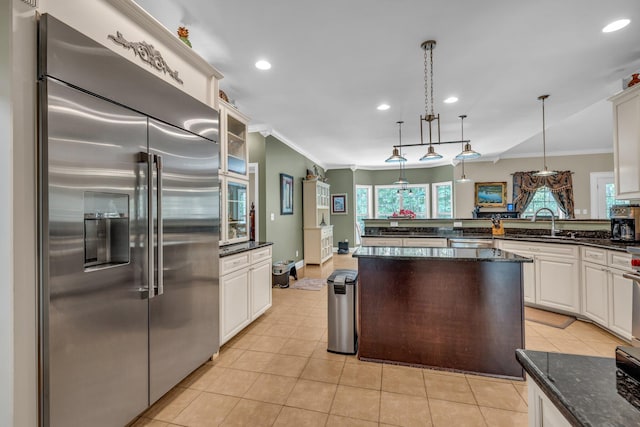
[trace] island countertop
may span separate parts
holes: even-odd
[[[368,246],[361,246],[351,255],[356,258],[377,258],[390,259],[419,260],[466,261],[470,260],[477,261],[502,262],[533,262],[532,259],[524,257],[498,249],[490,248],[451,248],[429,247],[390,247]]]
[[[640,426],[640,411],[634,407],[618,392],[616,384],[616,363],[614,358],[597,357],[524,350],[516,350],[516,357],[529,375],[534,380],[570,423],[575,426]]]

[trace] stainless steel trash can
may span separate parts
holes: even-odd
[[[358,333],[357,328],[358,305],[357,298],[357,278],[358,274],[356,270],[340,269],[335,271],[327,278],[328,290],[328,351],[341,354],[356,354]]]

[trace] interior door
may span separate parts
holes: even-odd
[[[145,241],[145,208],[137,154],[147,148],[147,118],[132,111],[67,86],[54,80],[40,81],[42,114],[41,143],[41,187],[42,249],[41,330],[43,349],[43,424],[54,426],[102,426],[125,425],[148,406],[148,306],[144,293]]]
[[[149,119],[149,141],[150,153],[156,156],[160,165],[159,172],[152,180],[157,203],[160,207],[154,215],[155,226],[156,278],[157,295],[150,299],[150,334],[149,339],[150,359],[150,402],[155,401],[218,351],[219,336],[218,309],[218,257],[220,194],[217,172],[219,167],[219,144],[155,120]]]

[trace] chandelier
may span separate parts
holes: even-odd
[[[462,143],[462,151],[454,157],[458,160],[466,160],[480,157],[479,153],[473,150],[469,140],[453,141],[441,141],[440,134],[440,115],[434,112],[433,79],[433,51],[436,44],[436,40],[427,40],[420,44],[424,52],[424,94],[425,96],[424,115],[420,114],[420,143],[412,144],[405,144],[404,147],[417,146],[425,146],[423,121],[428,123],[428,135],[429,139],[428,143],[427,152],[418,160],[423,161],[428,161],[442,159],[443,156],[437,153],[433,146],[443,144]],[[393,145],[392,155],[384,161],[389,162],[406,162],[407,160],[398,150],[398,146]],[[437,141],[434,141],[434,132],[437,133]],[[432,122],[436,122],[436,127]]]

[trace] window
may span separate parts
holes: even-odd
[[[406,190],[400,190],[398,185],[385,185],[375,186],[375,200],[376,218],[385,218],[393,215],[394,212],[399,213],[400,209],[407,209],[412,211],[416,214],[416,218],[429,218],[429,208],[428,204],[429,198],[429,184],[408,184]]]
[[[560,210],[559,206],[553,197],[549,188],[545,186],[537,189],[533,198],[522,214],[521,217],[525,218],[532,217],[538,209],[546,207],[552,210],[557,218],[564,218],[564,213]],[[542,217],[544,216],[549,217],[550,213],[547,211],[543,211],[538,214],[538,216]]]
[[[615,199],[615,185],[613,172],[593,172],[590,174],[591,192],[591,218],[598,219],[610,219],[610,209],[612,205],[629,204],[629,200]]]
[[[360,244],[360,237],[364,232],[364,219],[373,218],[372,199],[371,195],[372,191],[372,186],[368,185],[356,185],[356,228],[358,231],[356,234],[356,243]]]
[[[432,218],[452,218],[453,216],[452,181],[448,181],[446,182],[434,183],[431,185],[432,189]]]

